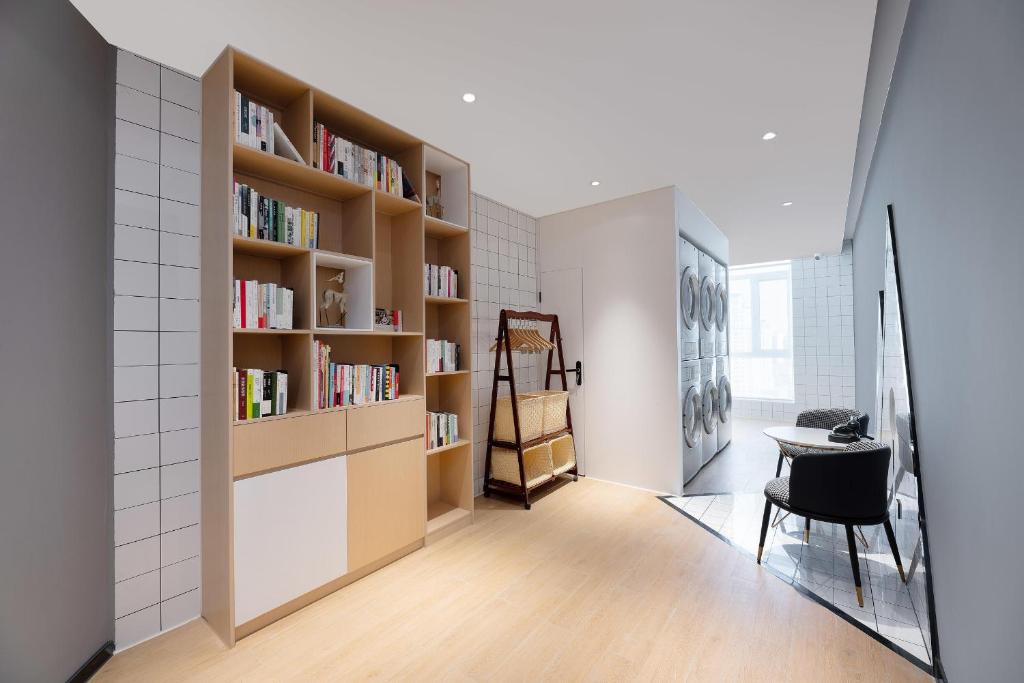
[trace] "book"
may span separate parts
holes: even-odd
[[[374,329],[381,331],[391,331],[402,332],[402,312],[399,310],[389,310],[382,308],[376,308],[374,318]]]
[[[301,156],[281,127],[278,123],[273,122],[272,132],[272,150],[276,155],[293,160],[299,163],[305,163]]]
[[[268,371],[257,369],[234,368],[237,395],[235,412],[237,420],[250,420],[277,415],[284,415],[287,411],[287,372],[283,370]]]
[[[313,144],[316,151],[313,162],[314,167],[329,173],[340,175],[347,179],[396,196],[410,198],[415,197],[415,192],[397,161],[380,152],[362,146],[335,134],[322,123],[314,121],[313,132]]]
[[[400,372],[398,364],[358,364],[336,363],[331,360],[331,347],[320,340],[314,340],[314,354],[317,370],[317,407],[323,409],[399,399]]]
[[[453,372],[461,369],[461,345],[447,340],[427,339],[426,348],[426,372]]]
[[[426,448],[429,450],[454,444],[459,441],[458,430],[458,414],[446,412],[427,412],[426,421]]]
[[[258,191],[242,183],[234,182],[234,207],[233,228],[236,235],[314,249],[318,247],[320,219],[318,212],[288,205],[281,201],[260,195]]]
[[[273,112],[267,107],[251,100],[248,96],[235,90],[235,139],[237,143],[263,151],[274,153],[275,149],[273,131],[275,125]]]
[[[424,264],[424,290],[428,296],[451,298],[458,298],[458,270],[442,265]]]
[[[294,307],[294,290],[272,283],[260,283],[254,280],[234,280],[232,321],[235,329],[293,329]]]

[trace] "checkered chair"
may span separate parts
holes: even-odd
[[[837,426],[845,424],[852,418],[858,419],[860,423],[859,433],[863,436],[867,433],[869,416],[856,409],[842,408],[822,408],[802,411],[798,416],[796,422],[796,427],[805,427],[827,429],[831,430]],[[776,477],[780,476],[784,460],[809,451],[810,449],[793,445],[779,444],[779,457],[777,466]]]
[[[789,513],[811,519],[841,525],[845,527],[858,604],[863,607],[863,599],[857,549],[854,538],[854,526],[883,524],[901,580],[906,581],[893,529],[889,518],[888,475],[891,452],[889,448],[869,440],[851,443],[844,451],[809,450],[792,458],[790,476],[773,478],[766,484],[764,492],[766,500],[756,561],[760,564],[773,505]]]

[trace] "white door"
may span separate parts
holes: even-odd
[[[580,474],[586,474],[585,443],[585,412],[584,389],[587,369],[583,366],[584,352],[583,302],[582,296],[583,278],[582,267],[542,272],[540,279],[541,312],[558,314],[570,400],[569,404],[574,434],[574,440]],[[575,368],[577,362],[582,363],[582,382],[577,385],[577,373],[568,371]],[[550,386],[554,389],[561,389],[560,380],[554,375]],[[546,367],[546,356],[541,355],[541,381]],[[557,367],[557,351],[552,366]]]

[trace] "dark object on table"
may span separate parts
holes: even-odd
[[[851,443],[859,440],[861,431],[861,421],[859,417],[852,417],[844,424],[836,425],[828,436],[829,442],[844,443]]]

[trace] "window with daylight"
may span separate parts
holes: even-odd
[[[729,284],[731,380],[734,396],[738,398],[777,400],[794,400],[794,380],[792,344],[791,277],[790,262],[786,261],[729,268]]]

